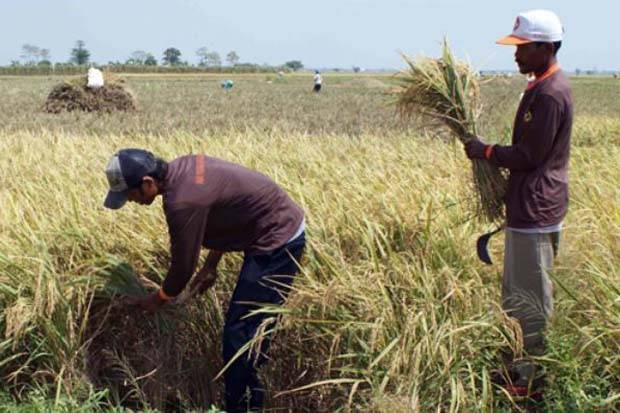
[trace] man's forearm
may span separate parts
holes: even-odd
[[[196,275],[192,281],[190,287],[192,294],[201,294],[205,292],[213,286],[218,276],[217,267],[220,260],[224,253],[222,252],[211,250],[208,255],[202,268]]]
[[[512,170],[525,171],[536,169],[542,161],[542,159],[539,154],[534,153],[532,149],[523,145],[517,145],[505,146],[497,145],[493,147],[488,159],[493,164],[497,166]]]
[[[224,253],[219,251],[211,250],[210,251],[207,257],[203,266],[203,269],[208,270],[213,270],[217,269],[217,267]]]

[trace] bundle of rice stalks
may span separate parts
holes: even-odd
[[[457,60],[451,52],[447,40],[444,40],[442,57],[438,59],[422,58],[414,60],[405,55],[402,56],[409,67],[398,76],[402,83],[397,102],[398,111],[402,117],[409,118],[415,114],[420,114],[444,125],[464,144],[477,134],[476,122],[481,111],[480,91],[476,75],[467,63]],[[478,217],[489,222],[494,222],[503,218],[503,199],[507,183],[500,170],[485,160],[475,159],[472,166],[474,183],[477,194],[477,205]]]
[[[154,283],[138,277],[128,265],[112,261],[99,274],[105,283],[91,303],[85,331],[84,362],[85,373],[91,383],[98,389],[107,390],[115,402],[133,409],[153,408],[165,411],[183,411],[187,409],[206,409],[220,398],[220,383],[214,383],[213,379],[221,367],[220,351],[217,332],[221,325],[221,320],[201,302],[197,300],[190,305],[167,305],[154,316],[124,302],[122,295],[138,296],[147,294]]]
[[[97,112],[132,111],[136,109],[135,99],[132,93],[125,88],[123,80],[107,72],[104,76],[105,84],[102,88],[92,89],[87,87],[87,77],[85,76],[67,80],[55,86],[49,94],[44,106],[44,111],[56,114],[65,111],[72,111],[77,110],[89,112]]]

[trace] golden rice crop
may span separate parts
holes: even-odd
[[[468,162],[457,147],[392,124],[393,111],[378,104],[381,90],[361,96],[358,77],[340,75],[341,88],[307,101],[295,89],[304,86],[302,75],[287,84],[271,85],[247,78],[238,94],[212,95],[211,106],[197,104],[204,93],[196,79],[150,77],[129,79],[147,106],[139,112],[106,114],[78,113],[49,116],[38,109],[54,78],[0,79],[0,92],[7,97],[0,106],[0,204],[0,411],[121,411],[119,405],[133,400],[141,411],[161,405],[189,410],[208,408],[207,397],[222,405],[222,379],[210,381],[221,369],[221,334],[224,315],[241,263],[241,254],[226,254],[214,290],[181,308],[169,308],[155,317],[119,307],[118,293],[153,291],[168,267],[168,237],[160,202],[148,208],[131,204],[119,211],[106,211],[101,204],[107,187],[103,171],[108,155],[125,146],[146,147],[168,159],[188,153],[205,153],[249,166],[274,178],[307,212],[308,250],[286,306],[264,310],[283,318],[272,343],[271,360],[261,371],[268,388],[268,407],[274,411],[315,412],[499,412],[519,410],[515,403],[490,382],[490,371],[498,366],[498,350],[518,345],[500,310],[500,268],[478,265],[473,247],[479,226],[465,220],[470,210],[457,201],[466,195]],[[572,79],[586,84],[576,90],[578,116],[571,162],[571,203],[554,272],[556,314],[550,322],[549,353],[542,361],[550,378],[542,411],[618,411],[620,406],[620,308],[618,297],[620,250],[620,148],[608,144],[618,126],[617,94],[620,82]],[[596,103],[609,106],[608,123],[582,116],[585,110],[597,115]],[[114,368],[95,376],[99,354],[114,362]],[[217,122],[225,107],[234,113],[230,125]],[[161,357],[173,349],[181,350],[160,369]],[[192,379],[191,387],[176,382],[180,374]],[[491,251],[500,255],[501,240],[492,240]],[[519,90],[508,87],[514,99],[502,100],[516,105]],[[110,326],[112,335],[92,335],[92,329],[106,330]],[[27,409],[23,403],[34,399],[39,408]],[[508,106],[503,114],[510,119],[515,111]],[[136,283],[147,276],[152,283]]]

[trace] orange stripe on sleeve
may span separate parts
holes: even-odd
[[[204,156],[196,156],[195,169],[195,183],[198,184],[204,184]]]

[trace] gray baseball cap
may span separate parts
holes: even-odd
[[[109,190],[104,202],[105,207],[111,209],[119,209],[127,202],[129,190],[139,187],[142,181],[142,178],[155,171],[157,166],[157,162],[155,156],[150,152],[145,150],[132,148],[121,150],[112,156],[109,161],[106,168],[106,175],[109,185]]]

